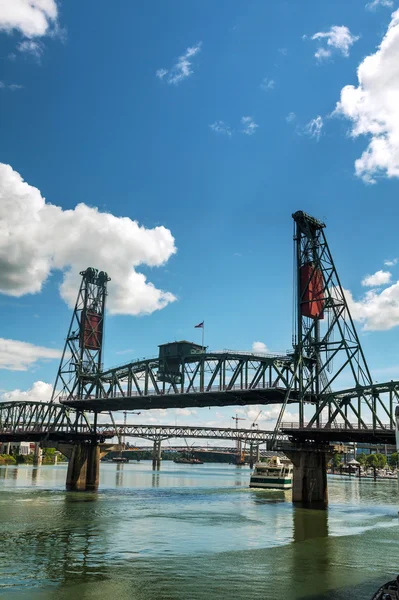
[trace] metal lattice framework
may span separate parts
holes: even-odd
[[[29,402],[1,402],[0,407],[0,441],[16,440],[33,441],[49,438],[55,440],[73,440],[97,437],[92,426],[84,413],[74,411],[55,403]]]
[[[288,385],[292,388],[289,402],[297,402],[300,385],[299,377],[294,372],[295,367],[293,355],[270,356],[226,351],[218,353],[205,353],[183,356],[180,361],[177,379],[170,383],[160,379],[161,362],[159,358],[136,361],[101,373],[93,384],[93,392],[96,388],[100,393],[88,393],[83,399],[72,395],[60,397],[61,402],[74,408],[92,410],[107,410],[140,409],[192,406],[263,404],[281,403],[284,399]],[[308,385],[305,396],[308,402],[314,401],[314,390]],[[165,360],[162,360],[162,370],[165,370]]]
[[[84,398],[88,393],[99,392],[96,385],[97,377],[102,369],[102,355],[105,309],[105,304],[107,293],[107,284],[110,279],[106,273],[89,267],[81,273],[82,279],[71,321],[53,391],[51,402],[56,401],[60,396],[73,395],[79,398]]]
[[[370,373],[324,231],[325,224],[299,210],[293,216],[295,229],[294,238],[296,259],[295,270],[296,277],[295,294],[295,325],[294,340],[295,368],[299,381],[298,403],[299,409],[298,429],[330,429],[337,421],[349,429],[394,429],[394,403],[398,403],[399,395],[398,381],[384,384],[373,384]],[[311,413],[307,410],[306,416],[307,394],[310,389],[314,390],[316,399]],[[353,387],[346,390],[334,391],[342,380],[353,381]],[[287,396],[280,413],[276,430],[280,428],[287,400],[292,392],[287,389]]]
[[[319,432],[327,438],[334,430],[342,441],[350,432],[365,436],[384,431],[389,438],[396,427],[394,412],[399,399],[399,382],[373,383],[340,280],[324,232],[325,224],[299,210],[294,214],[295,274],[295,327],[292,352],[277,356],[228,351],[204,353],[202,347],[193,348],[195,352],[169,358],[165,355],[152,359],[138,360],[104,371],[101,364],[108,275],[90,268],[81,273],[82,279],[51,401],[59,400],[63,406],[76,410],[73,423],[85,418],[87,428],[91,427],[82,411],[94,411],[93,426],[96,432],[98,411],[262,404],[281,404],[281,409],[272,442],[277,442],[287,404],[298,404],[299,418],[297,431],[310,440]]]
[[[162,425],[125,424],[113,423],[103,424],[90,421],[85,414],[54,403],[26,402],[0,402],[0,441],[48,441],[55,442],[102,441],[116,437],[120,440],[126,437],[141,438],[156,441],[175,438],[180,438],[233,440],[255,445],[271,443],[274,439],[274,432],[254,428],[246,429]],[[326,441],[370,441],[370,443],[394,443],[395,433],[388,425],[374,428],[371,423],[359,429],[354,426],[350,429],[343,424],[332,423],[329,427],[306,429],[301,430],[305,436]],[[288,438],[299,428],[299,423],[284,423],[277,437],[277,446],[287,445]]]
[[[86,439],[94,436],[100,439],[120,438],[128,436],[153,440],[159,440],[176,438],[227,439],[259,444],[267,443],[271,438],[273,432],[255,429],[246,429],[179,426],[130,424],[92,424],[82,412],[71,411],[64,407],[55,403],[25,402],[6,402],[0,404],[0,441],[16,440],[33,441],[45,439],[58,440],[65,440]],[[286,440],[287,436],[281,435],[281,440]]]
[[[162,440],[176,438],[216,439],[221,440],[227,439],[232,440],[239,440],[246,443],[259,444],[268,443],[272,438],[273,432],[269,431],[254,429],[213,428],[209,427],[177,426],[131,425],[121,425],[101,424],[97,426],[97,431],[104,435],[115,434],[119,437],[123,437],[127,436],[152,440]],[[281,434],[279,439],[283,441],[289,440],[286,435]]]

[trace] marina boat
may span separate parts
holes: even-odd
[[[273,456],[265,462],[256,463],[255,467],[250,479],[250,487],[254,488],[277,489],[292,489],[293,473],[293,465],[289,459],[276,456]]]
[[[174,463],[183,464],[203,464],[203,461],[200,460],[196,458],[190,458],[178,457],[173,460]]]
[[[389,581],[379,588],[372,598],[372,600],[399,600],[399,575],[395,580]]]
[[[130,461],[127,458],[123,457],[113,457],[112,460],[112,462],[119,463],[126,463]]]

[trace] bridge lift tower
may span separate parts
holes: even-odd
[[[107,293],[107,283],[111,280],[105,272],[90,267],[80,273],[82,279],[58,371],[53,390],[51,403],[60,398],[73,397],[84,399],[91,395],[99,396],[101,385],[99,374],[102,370],[102,358],[104,331],[105,308]]]
[[[295,256],[294,273],[295,279],[294,292],[293,339],[294,361],[293,380],[298,381],[299,389],[298,399],[299,427],[328,426],[338,419],[350,428],[354,415],[359,427],[364,427],[371,417],[374,426],[382,425],[380,418],[390,414],[377,392],[371,395],[363,391],[374,387],[371,376],[330,249],[324,232],[325,224],[302,211],[298,211],[292,215],[294,220],[294,250]],[[279,431],[291,390],[289,388],[277,420],[275,432]],[[359,394],[343,395],[334,390],[342,389],[343,378],[347,388],[360,389]],[[311,409],[305,400],[310,391],[314,394],[315,401]]]

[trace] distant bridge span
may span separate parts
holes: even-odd
[[[273,432],[255,429],[244,429],[162,425],[124,424],[115,423],[97,424],[90,422],[82,415],[77,418],[77,414],[61,405],[36,402],[7,402],[0,404],[0,441],[59,441],[70,442],[82,440],[106,440],[115,437],[132,437],[153,440],[163,440],[175,438],[191,438],[227,440],[237,440],[258,445],[271,441]],[[280,435],[279,439],[288,441],[287,435]]]
[[[175,438],[186,438],[232,440],[256,444],[266,444],[274,439],[279,444],[285,444],[292,439],[303,442],[311,441],[340,442],[362,442],[392,444],[395,439],[395,429],[388,423],[381,425],[371,423],[364,426],[341,424],[335,422],[329,425],[299,427],[299,423],[282,423],[280,432],[276,435],[273,431],[239,428],[222,428],[208,427],[109,423],[105,424],[89,421],[84,413],[72,411],[63,405],[52,403],[30,402],[2,402],[0,406],[0,441],[52,441],[73,442],[86,441],[90,442],[110,440],[114,437],[132,437],[158,441]]]

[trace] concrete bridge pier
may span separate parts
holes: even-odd
[[[293,486],[292,497],[293,503],[305,508],[318,509],[326,509],[328,505],[327,473],[326,467],[330,452],[324,448],[320,448],[309,446],[284,450],[285,455],[292,461],[294,466],[293,471]]]
[[[161,457],[162,453],[161,448],[161,440],[154,440],[153,453],[153,457],[152,466],[154,470],[158,470],[160,469],[161,461]]]
[[[98,444],[80,443],[73,445],[68,465],[66,485],[66,489],[72,491],[91,491],[98,490],[99,480],[100,449]]]
[[[33,461],[33,465],[36,466],[41,466],[42,462],[42,449],[39,442],[36,442],[35,445]]]

